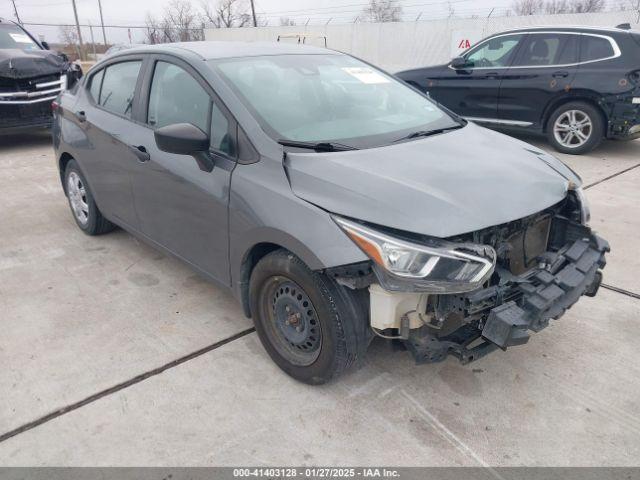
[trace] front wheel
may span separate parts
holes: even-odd
[[[259,261],[252,273],[250,282],[251,310],[256,330],[263,345],[272,359],[281,369],[294,378],[307,384],[322,384],[344,372],[364,355],[370,338],[368,334],[368,317],[360,293],[347,290],[325,275],[311,270],[296,256],[284,250],[277,250],[267,255]]]
[[[557,108],[548,119],[546,130],[548,139],[555,149],[563,153],[574,154],[584,154],[596,148],[604,140],[605,129],[604,120],[596,107],[588,103],[578,101],[567,103]]]

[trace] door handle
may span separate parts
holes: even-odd
[[[488,72],[486,75],[487,78],[497,78],[499,76],[498,72]]]
[[[145,147],[141,145],[137,146],[135,145],[131,145],[130,147],[132,151],[137,158],[142,163],[146,162],[150,160],[150,155],[147,151]]]
[[[84,123],[86,120],[86,115],[84,111],[77,111],[73,114],[80,123]]]
[[[557,71],[552,74],[552,76],[555,78],[563,78],[568,77],[569,73],[566,71]]]

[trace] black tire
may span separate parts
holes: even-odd
[[[276,250],[262,258],[255,267],[250,278],[250,294],[251,310],[256,330],[263,345],[274,362],[291,377],[308,384],[322,384],[338,376],[363,358],[370,339],[367,310],[366,291],[354,291],[346,289],[327,276],[311,270],[296,256],[285,250]],[[288,319],[293,318],[301,333],[292,332],[293,323],[289,324]],[[301,340],[288,338],[285,332],[305,337]],[[287,327],[283,323],[282,313],[286,318]]]
[[[116,226],[104,217],[96,204],[90,189],[83,174],[75,160],[70,160],[66,166],[64,176],[64,187],[65,193],[68,199],[72,215],[78,226],[83,232],[89,235],[98,235],[111,232]],[[84,193],[81,198],[84,203],[82,214],[77,214],[74,208],[72,197],[75,196],[70,191],[70,182],[73,182],[72,177],[81,183],[75,183],[83,189]],[[86,205],[86,211],[85,213],[84,205]]]
[[[548,119],[546,127],[546,133],[549,143],[558,151],[563,153],[580,155],[591,151],[597,147],[604,140],[605,134],[605,122],[601,113],[596,107],[589,103],[581,101],[574,101],[562,105],[555,110]],[[580,130],[581,134],[587,136],[586,142],[574,135],[568,143],[575,142],[574,146],[562,143],[558,136],[565,135],[561,132],[556,134],[555,127],[556,123],[560,117],[565,118],[572,111],[579,112],[579,116],[589,119],[591,125],[590,129]],[[588,135],[584,132],[588,131]]]

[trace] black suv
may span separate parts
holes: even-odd
[[[468,119],[489,126],[543,133],[557,150],[565,153],[582,154],[594,149],[604,139],[632,139],[640,137],[640,32],[629,30],[628,24],[614,28],[584,27],[543,27],[525,28],[496,34],[485,39],[448,64],[405,71],[397,74],[400,78],[432,96],[435,100]]]
[[[61,91],[71,87],[81,75],[81,70],[77,65],[70,63],[67,57],[63,54],[50,51],[46,42],[39,42],[26,30],[16,23],[0,18],[0,133],[14,133],[18,131],[50,127],[52,120],[51,103]]]

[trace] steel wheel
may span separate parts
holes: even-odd
[[[272,344],[285,359],[294,365],[303,366],[311,365],[319,356],[322,344],[322,333],[317,312],[307,294],[299,285],[285,277],[271,277],[263,289],[262,298],[268,313],[268,321],[265,330]]]
[[[67,192],[71,208],[76,218],[82,225],[86,225],[89,219],[89,206],[88,204],[86,190],[81,178],[76,172],[72,171],[68,176],[67,183]]]
[[[593,132],[593,126],[591,118],[584,112],[580,110],[569,110],[559,115],[553,126],[553,133],[555,138],[558,143],[568,148],[577,148],[581,147],[587,143]]]

